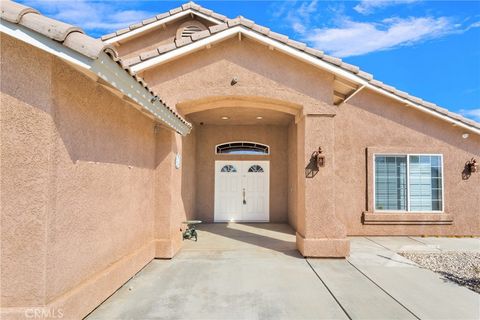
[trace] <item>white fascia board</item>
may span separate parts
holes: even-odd
[[[85,69],[89,69],[92,59],[81,54],[64,46],[58,42],[51,39],[32,30],[17,24],[14,24],[4,20],[0,20],[0,32],[4,33],[8,35],[56,56],[66,61]]]
[[[158,120],[182,135],[188,134],[192,129],[184,123],[162,104],[157,100],[152,103],[151,99],[155,97],[139,83],[114,61],[106,53],[102,52],[98,59],[92,59],[76,52],[47,37],[22,26],[1,20],[0,27],[0,32],[7,34],[21,41],[29,44],[58,57],[65,61],[74,65],[103,79],[113,87],[134,101],[150,113]]]
[[[311,55],[293,48],[268,37],[257,33],[241,26],[236,26],[195,42],[140,63],[131,67],[131,70],[136,73],[141,72],[147,69],[166,63],[212,44],[232,37],[239,33],[272,47],[279,51],[322,69],[360,85],[360,89],[367,88],[424,112],[480,135],[480,130],[474,127],[426,107],[418,104],[389,92],[381,88],[374,86],[367,81],[337,66],[331,64]],[[357,90],[357,93],[361,90]]]
[[[146,25],[125,33],[121,35],[105,40],[104,43],[113,44],[123,40],[125,40],[138,35],[149,30],[157,28],[167,23],[171,22],[188,15],[193,14],[204,19],[217,24],[224,22],[214,18],[213,18],[199,12],[188,9],[188,10],[180,12],[176,14],[169,16]]]

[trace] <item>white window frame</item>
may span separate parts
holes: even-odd
[[[220,143],[216,145],[214,151],[215,155],[230,156],[239,156],[237,155],[246,156],[269,156],[271,151],[271,149],[270,145],[263,143],[251,141],[247,141],[241,140],[239,141],[232,141]],[[269,149],[267,153],[249,154],[245,154],[225,153],[218,153],[217,150],[218,147],[225,144],[231,144],[234,143],[249,143],[261,145],[265,146]]]
[[[381,213],[423,213],[427,214],[436,213],[444,213],[445,203],[444,195],[445,195],[444,183],[445,179],[444,174],[444,167],[443,154],[419,153],[373,153],[372,162],[373,160],[373,211]],[[410,206],[410,156],[439,156],[440,158],[441,169],[442,185],[442,201],[441,210],[431,211],[411,211]],[[407,161],[406,181],[407,191],[407,210],[380,210],[376,209],[376,165],[375,160],[377,156],[397,156],[406,157]]]

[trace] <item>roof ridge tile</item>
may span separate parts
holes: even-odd
[[[144,61],[150,59],[150,58],[158,56],[160,54],[157,48],[155,48],[155,49],[144,52],[140,54],[140,60]]]
[[[181,47],[186,45],[192,42],[192,39],[189,37],[184,37],[186,38],[175,39],[175,44],[177,47]]]
[[[19,22],[19,24],[24,26],[39,33],[62,43],[71,32],[77,32],[84,33],[82,29],[78,27],[44,16],[40,14],[34,13],[26,13]]]
[[[287,41],[287,45],[291,46],[299,50],[304,51],[306,48],[307,47],[306,43],[301,42],[294,40],[290,39]]]
[[[323,57],[325,55],[323,51],[309,47],[306,47],[304,51],[309,54],[315,56],[319,58]]]
[[[18,24],[23,16],[28,13],[37,14],[41,14],[35,9],[27,6],[11,1],[2,1],[0,18],[13,23]]]
[[[207,37],[210,36],[210,30],[206,29],[207,30],[204,30],[197,32],[194,33],[190,36],[192,41],[196,41]]]
[[[335,65],[340,66],[342,65],[342,60],[339,58],[334,57],[329,55],[323,55],[323,57],[321,59],[325,61]]]
[[[262,26],[257,24],[254,24],[251,28],[252,30],[262,34],[264,35],[268,35],[270,33],[270,29],[267,27]]]
[[[138,22],[138,23],[133,24],[129,26],[130,31],[131,30],[134,30],[139,28],[143,26],[143,23],[142,22]]]
[[[158,14],[155,16],[157,20],[160,20],[170,16],[171,15],[170,12],[166,12]]]
[[[157,21],[157,20],[156,16],[142,20],[142,25],[147,25]]]
[[[289,39],[289,37],[285,35],[275,32],[270,31],[268,35],[271,38],[278,41],[283,43],[287,43]]]
[[[176,49],[176,44],[173,42],[171,42],[158,47],[157,49],[159,53],[160,54]]]
[[[227,23],[221,23],[223,24],[214,25],[209,27],[209,29],[212,35],[213,34],[222,31],[228,28],[228,27]]]
[[[179,7],[169,10],[170,15],[173,15],[182,11],[183,11],[182,7]]]

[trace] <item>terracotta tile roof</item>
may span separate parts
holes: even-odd
[[[184,123],[191,128],[191,124],[163,102],[148,86],[144,80],[132,72],[128,66],[119,59],[116,50],[111,46],[104,43],[100,40],[86,35],[82,29],[47,17],[40,14],[37,10],[12,1],[7,1],[1,0],[1,8],[0,19],[16,24],[21,25],[60,43],[64,46],[68,48],[92,59],[97,59],[102,52],[106,53],[120,66],[152,95],[156,97],[168,110]]]
[[[241,26],[250,30],[254,31],[293,48],[336,66],[357,76],[368,82],[371,85],[384,90],[409,101],[446,116],[464,123],[475,128],[480,129],[480,123],[469,119],[414,96],[399,90],[380,81],[373,79],[373,75],[362,70],[358,67],[344,62],[340,59],[327,55],[322,51],[308,47],[305,43],[299,42],[288,38],[288,36],[273,32],[268,28],[256,24],[252,21],[240,16],[234,19],[223,19],[224,23],[211,26],[207,30],[193,34],[189,37],[173,43],[165,44],[157,48],[141,54],[137,56],[125,59],[124,63],[129,67],[143,62],[192,43],[196,41],[210,37],[212,35],[237,26]],[[181,7],[181,9],[192,8],[204,13],[207,11],[194,3],[191,2]],[[213,11],[208,13],[214,15]]]
[[[102,36],[100,39],[104,41],[124,34],[139,28],[143,26],[148,25],[183,11],[190,10],[196,11],[200,13],[215,19],[225,22],[230,21],[226,16],[213,12],[212,10],[206,9],[192,2],[188,3],[184,4],[180,7],[175,8],[169,11],[144,20],[138,23],[132,24],[127,28],[118,30],[112,33]]]

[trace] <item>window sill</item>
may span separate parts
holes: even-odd
[[[418,212],[400,213],[380,213],[364,212],[362,219],[363,224],[370,225],[451,225],[453,222],[453,217],[451,214],[443,213],[422,213]]]

